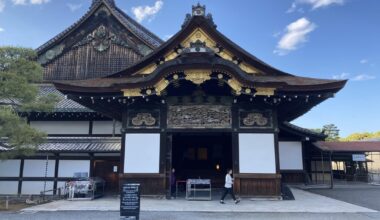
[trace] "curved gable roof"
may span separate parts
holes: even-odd
[[[36,49],[36,50],[39,55],[46,51],[50,48],[54,46],[57,42],[61,41],[67,37],[71,33],[74,31],[104,4],[107,7],[115,18],[133,34],[139,39],[152,49],[154,49],[163,43],[161,39],[134,20],[125,13],[115,5],[114,1],[108,0],[94,0],[90,8],[79,20],[63,31]]]
[[[162,44],[153,52],[136,63],[132,66],[118,73],[108,76],[109,77],[118,77],[135,73],[138,70],[145,67],[161,57],[163,57],[174,50],[176,47],[182,43],[192,34],[198,29],[205,33],[208,36],[225,51],[228,51],[229,55],[232,55],[231,59],[236,57],[239,61],[247,64],[257,69],[261,72],[267,75],[293,76],[293,75],[277,69],[268,64],[261,60],[242,48],[224,35],[216,29],[216,26],[213,22],[212,17],[200,16],[193,16],[186,21],[181,30],[171,37],[169,40]],[[214,45],[206,45],[209,46],[216,46]]]

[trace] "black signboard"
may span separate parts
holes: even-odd
[[[129,218],[138,220],[139,219],[140,207],[140,184],[128,183],[124,184],[123,184],[121,193],[120,204],[120,216],[127,217]]]

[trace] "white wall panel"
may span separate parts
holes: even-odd
[[[24,162],[23,177],[45,177],[46,161],[47,160],[25,160]],[[47,177],[54,177],[55,165],[55,160],[48,160],[47,169]]]
[[[18,181],[0,181],[0,195],[10,195],[17,194],[18,192]]]
[[[125,154],[124,169],[124,173],[159,173],[160,144],[160,134],[126,134],[125,143]]]
[[[22,187],[21,194],[26,195],[35,195],[40,194],[40,192],[44,190],[44,181],[23,181],[22,183]],[[54,185],[54,182],[50,181],[51,182],[46,182],[46,190],[52,190]],[[49,195],[53,193],[52,192],[48,192],[45,194]]]
[[[19,177],[20,167],[21,161],[19,160],[0,160],[0,177]]]
[[[31,121],[30,124],[32,127],[44,132],[48,134],[88,134],[89,132],[89,121]]]
[[[74,173],[83,172],[81,173],[86,172],[89,174],[90,168],[90,161],[88,160],[60,160],[59,163],[58,173],[58,177],[73,177],[74,175]]]
[[[279,147],[280,165],[280,169],[285,170],[303,170],[302,146],[302,142],[279,142]]]
[[[246,134],[239,134],[239,165],[240,173],[276,173],[275,147],[274,142],[274,134],[262,134],[248,133]]]
[[[113,134],[113,121],[94,121],[93,124],[93,129],[92,133],[95,134]],[[120,134],[121,124],[121,123],[117,121],[115,124],[115,134]]]

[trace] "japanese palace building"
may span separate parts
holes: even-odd
[[[166,195],[170,187],[170,173],[172,168],[176,169],[178,179],[200,178],[211,179],[213,187],[222,187],[226,168],[233,168],[236,192],[242,196],[279,196],[281,192],[281,183],[317,181],[330,177],[330,173],[321,172],[319,167],[331,167],[331,162],[324,160],[320,150],[313,142],[324,140],[325,136],[294,125],[289,122],[301,116],[320,103],[332,97],[345,85],[346,81],[309,78],[289,74],[267,64],[243,49],[219,32],[211,14],[206,14],[205,7],[200,5],[193,6],[192,14],[186,15],[183,25],[175,35],[165,42],[135,21],[116,6],[113,0],[94,0],[89,11],[77,22],[37,49],[40,62],[43,66],[45,84],[41,85],[41,94],[55,93],[62,97],[54,113],[35,112],[23,115],[28,118],[30,125],[48,133],[48,141],[40,146],[37,155],[0,162],[0,193],[38,194],[46,180],[50,189],[60,187],[77,172],[87,172],[89,176],[99,176],[105,179],[109,190],[118,191],[121,182],[137,182],[142,184],[142,193],[146,195]]]

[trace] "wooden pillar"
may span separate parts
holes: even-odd
[[[24,158],[21,158],[20,161],[19,179],[18,182],[18,195],[21,195],[22,189],[23,176],[24,164]]]
[[[333,174],[332,159],[332,154],[331,150],[329,155],[330,163],[330,179],[331,177],[330,184],[330,189],[333,189],[333,185],[334,187],[333,182]]]
[[[94,153],[89,153],[90,161],[90,170],[89,175],[90,177],[95,175],[94,172],[95,164]]]
[[[121,150],[120,161],[120,165],[119,174],[124,174],[124,170],[125,152],[125,143],[127,123],[127,110],[128,109],[124,108],[122,114],[122,120],[121,137]],[[120,185],[121,187],[121,184]]]
[[[232,165],[231,169],[233,170],[234,178],[234,190],[238,196],[241,192],[240,193],[241,185],[240,178],[237,178],[238,174],[240,174],[239,161],[239,107],[236,103],[232,103],[231,110],[232,129],[231,133],[232,161]]]
[[[90,120],[89,123],[89,135],[92,136],[93,134],[93,120]]]
[[[55,162],[54,177],[54,182],[53,189],[55,189],[59,188],[58,187],[58,179],[59,163],[59,154],[55,154]],[[54,190],[53,193],[53,195],[56,195],[57,192]]]

